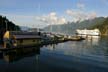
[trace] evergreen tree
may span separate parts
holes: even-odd
[[[13,31],[19,31],[20,29],[20,27],[16,25],[11,21],[10,22],[7,18],[0,15],[0,43],[3,43],[3,36],[6,31],[6,30]]]

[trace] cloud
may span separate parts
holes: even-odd
[[[52,12],[48,15],[51,16],[56,16],[56,13],[54,12]]]
[[[77,8],[82,9],[83,9],[85,8],[85,4],[79,2],[78,4],[77,2]]]
[[[75,10],[66,10],[66,14],[69,16],[71,16],[72,20],[72,21],[76,22],[77,21],[81,21],[89,19],[93,19],[97,16],[96,12],[88,12],[88,13],[83,11]]]
[[[58,17],[56,13],[57,12],[52,12],[47,15],[44,15],[40,17],[38,17],[36,18],[42,22],[50,24],[62,24],[66,23],[66,19],[63,17]]]
[[[86,10],[85,5],[84,3],[80,2],[79,2],[76,4],[77,8],[78,9],[69,9],[65,11],[67,15],[71,17],[71,21],[76,22],[77,21],[81,21],[90,19],[94,19],[97,15],[98,14],[94,11],[90,11],[88,12],[84,10]],[[106,1],[107,0],[105,0],[105,1]]]
[[[66,19],[64,18],[62,18],[58,20],[58,24],[62,24],[66,23]]]
[[[90,12],[88,15],[88,19],[93,19],[97,16],[96,12]]]

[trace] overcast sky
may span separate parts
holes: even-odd
[[[46,26],[50,24],[63,24],[69,21],[74,21],[74,22],[79,20],[82,21],[86,19],[92,19],[96,17],[103,16],[108,16],[108,0],[0,0],[0,15],[6,16],[9,20],[14,22],[15,24],[23,26],[34,27],[41,27],[41,28]]]

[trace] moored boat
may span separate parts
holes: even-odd
[[[99,29],[89,30],[85,29],[83,30],[77,29],[76,32],[76,34],[80,35],[84,35],[84,36],[88,35],[93,36],[99,36],[100,34],[100,33]]]

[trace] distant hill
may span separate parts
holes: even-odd
[[[49,31],[57,32],[69,34],[75,34],[76,29],[84,29],[85,28],[89,29],[98,28],[94,26],[100,25],[99,26],[103,24],[103,22],[107,19],[103,17],[97,17],[97,18],[90,20],[85,20],[81,22],[77,21],[78,22],[70,22],[72,23],[68,22],[67,24],[57,25],[48,26],[44,28],[44,30]]]

